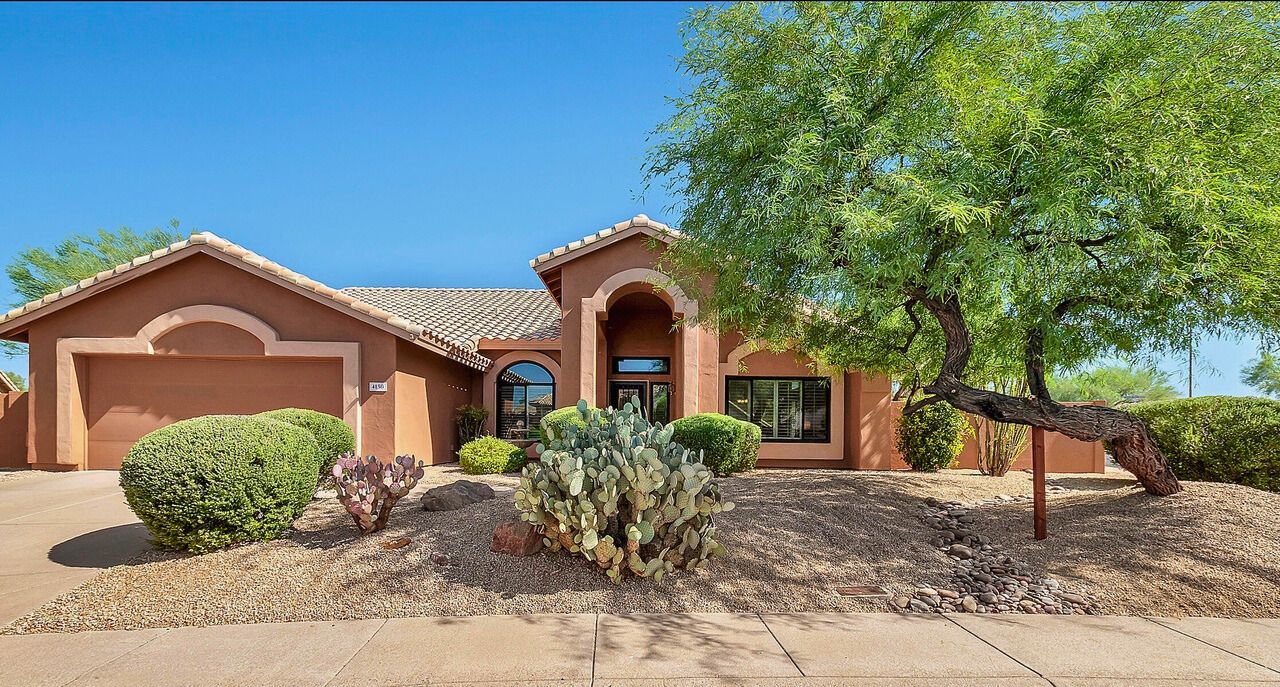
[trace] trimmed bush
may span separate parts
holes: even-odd
[[[1125,410],[1143,419],[1147,424],[1157,444],[1168,460],[1175,474],[1182,479],[1233,483],[1280,493],[1280,401],[1249,397],[1205,396],[1195,398],[1145,402],[1124,406]]]
[[[309,431],[316,440],[321,452],[321,463],[318,473],[321,480],[331,477],[334,464],[340,455],[355,450],[355,435],[351,428],[340,418],[321,412],[297,408],[286,408],[260,413],[259,417],[266,417],[286,422]]]
[[[956,460],[963,449],[966,438],[972,434],[972,427],[965,415],[943,401],[919,409],[898,419],[896,447],[903,460],[914,470],[932,472],[948,467]]]
[[[696,454],[701,453],[701,461],[719,475],[724,475],[754,469],[758,457],[761,438],[760,427],[719,413],[701,413],[680,418],[670,423],[674,429],[673,440]]]
[[[576,427],[579,431],[586,428],[586,421],[576,407],[571,406],[558,409],[546,414],[539,423],[539,431],[540,441],[544,444],[548,444],[554,440],[564,438],[566,429],[570,426]],[[588,411],[597,409],[588,407]]]
[[[504,440],[489,435],[466,443],[459,452],[460,464],[465,474],[495,474],[519,471],[528,461],[526,450]]]
[[[119,480],[129,506],[147,527],[158,547],[202,553],[242,542],[271,540],[281,535],[302,512],[315,491],[321,449],[311,432],[295,425],[263,416],[204,416],[175,423],[145,435],[129,451],[122,463]]]

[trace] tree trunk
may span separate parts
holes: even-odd
[[[925,386],[924,391],[942,398],[956,408],[994,421],[1027,425],[1057,432],[1082,441],[1108,441],[1117,462],[1135,475],[1150,494],[1167,495],[1181,491],[1181,486],[1142,420],[1121,410],[1103,406],[1065,406],[1052,400],[1044,383],[1043,332],[1038,330],[1029,331],[1025,356],[1031,397],[1019,397],[967,386],[961,380],[972,351],[972,339],[957,297],[953,293],[937,299],[923,289],[909,289],[906,295],[924,305],[942,329],[946,347],[940,371],[934,382]]]
[[[1042,401],[1034,397],[1022,398],[970,387],[954,380],[940,379],[924,388],[927,392],[936,394],[958,409],[978,415],[993,421],[1027,425],[1057,432],[1082,441],[1105,441],[1110,443],[1116,462],[1135,475],[1150,494],[1167,495],[1181,491],[1181,486],[1142,420],[1121,410],[1104,406],[1065,406],[1052,401]]]

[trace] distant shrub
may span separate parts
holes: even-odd
[[[321,460],[318,475],[321,480],[331,477],[333,466],[339,456],[355,449],[355,435],[351,428],[341,419],[335,416],[312,410],[296,408],[286,408],[262,413],[258,416],[280,420],[307,430],[314,436],[321,451]]]
[[[577,407],[571,406],[558,409],[546,414],[539,423],[539,431],[540,441],[544,444],[548,444],[555,439],[564,439],[567,428],[571,426],[579,430],[586,428],[586,421],[582,413],[580,413]],[[588,412],[595,409],[588,406]]]
[[[486,436],[468,442],[459,450],[460,465],[466,474],[495,474],[519,471],[529,461],[525,450],[499,438]]]
[[[724,475],[754,469],[758,458],[761,436],[760,427],[722,414],[712,413],[701,413],[680,418],[670,423],[674,430],[673,441],[691,450],[695,456],[701,451],[701,461],[719,475]]]
[[[174,423],[143,436],[124,457],[119,478],[128,505],[146,526],[158,547],[203,553],[240,542],[271,540],[281,535],[302,512],[315,491],[320,454],[319,444],[310,432],[300,427],[265,416],[203,416]]]
[[[1205,396],[1196,398],[1146,402],[1124,406],[1125,410],[1143,419],[1176,475],[1182,479],[1233,483],[1280,493],[1280,401],[1249,397]]]
[[[956,460],[963,449],[965,440],[972,432],[972,427],[965,415],[944,402],[938,402],[902,416],[898,421],[896,445],[903,460],[914,470],[932,472],[948,467]]]

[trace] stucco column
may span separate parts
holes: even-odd
[[[596,298],[582,298],[579,310],[579,370],[577,382],[578,396],[572,400],[575,404],[578,399],[586,399],[589,405],[595,405],[597,394],[596,378],[598,341],[597,336],[599,318],[602,312],[601,305]]]

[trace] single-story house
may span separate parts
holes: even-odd
[[[857,372],[821,372],[796,353],[767,351],[740,336],[677,322],[697,313],[698,303],[673,286],[655,267],[655,258],[679,233],[641,214],[532,259],[529,264],[544,284],[542,289],[328,287],[210,233],[200,233],[11,311],[0,319],[0,337],[29,344],[29,391],[7,393],[0,440],[21,446],[29,467],[52,470],[117,469],[130,446],[143,434],[177,420],[211,413],[253,413],[281,407],[307,407],[341,417],[353,428],[361,454],[413,454],[430,464],[456,461],[455,409],[466,403],[489,409],[488,432],[516,442],[530,442],[542,414],[584,399],[599,407],[637,398],[650,418],[664,422],[696,412],[722,412],[760,425],[763,433],[762,467],[885,469],[902,465],[894,454],[890,380]],[[1101,471],[1102,447],[1055,436],[1050,444],[1051,470]]]

